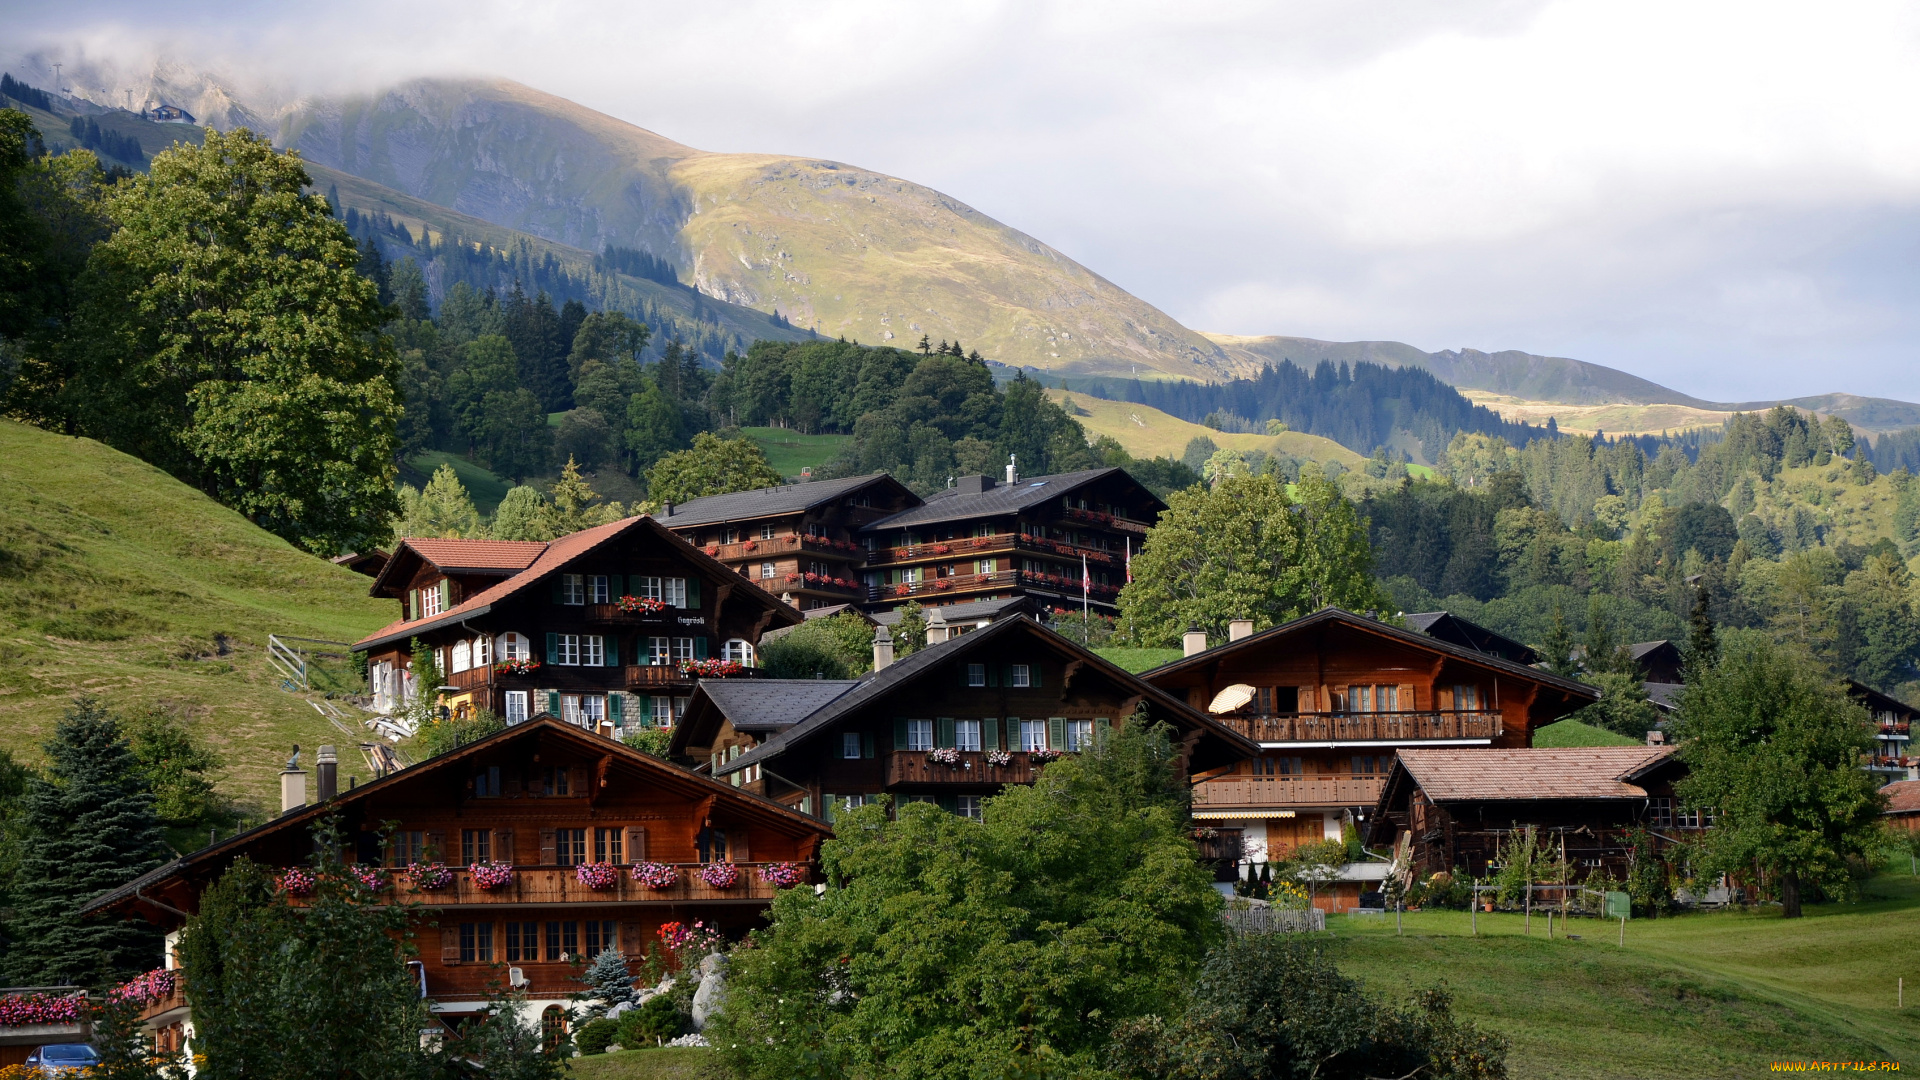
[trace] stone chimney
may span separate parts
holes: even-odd
[[[1199,626],[1190,626],[1183,636],[1183,652],[1184,656],[1190,657],[1206,651],[1208,647],[1207,635]]]
[[[1666,732],[1656,729],[1653,730],[1649,730],[1646,736],[1646,745],[1652,747],[1667,746]]]
[[[1015,483],[1019,480],[1017,469],[1017,455],[1010,454],[1008,463],[1006,467],[1006,482],[1010,485]]]
[[[1252,635],[1254,631],[1254,625],[1252,620],[1242,618],[1229,621],[1229,642],[1236,642]]]
[[[884,625],[877,627],[873,641],[873,667],[875,672],[882,670],[894,662],[894,643],[888,628]]]
[[[928,613],[926,628],[928,645],[943,643],[949,640],[951,635],[951,629],[940,607],[932,607]]]
[[[333,798],[338,794],[337,781],[337,770],[338,766],[335,747],[331,745],[323,745],[318,748],[316,759],[317,802],[325,802]]]
[[[295,745],[292,756],[280,776],[281,784],[281,802],[283,814],[296,810],[306,805],[306,773],[298,768],[299,747]]]

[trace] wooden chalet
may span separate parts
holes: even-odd
[[[1537,842],[1574,865],[1576,880],[1597,872],[1624,879],[1631,850],[1625,832],[1643,826],[1671,841],[1711,825],[1711,815],[1679,809],[1672,788],[1687,772],[1671,746],[1632,747],[1459,749],[1404,749],[1399,752],[1371,816],[1368,837],[1373,845],[1394,845],[1406,855],[1409,872],[1423,879],[1438,871],[1460,871],[1478,878],[1497,868],[1499,847],[1529,827],[1537,829]]]
[[[372,586],[372,593],[399,601],[402,618],[354,645],[366,657],[375,710],[396,710],[419,693],[411,669],[414,640],[433,649],[445,682],[433,691],[448,710],[488,709],[515,724],[542,712],[611,736],[629,724],[669,726],[684,708],[698,677],[753,677],[759,637],[770,628],[799,624],[801,614],[644,515],[574,533],[547,543],[408,538],[400,542]]]
[[[918,496],[886,473],[845,479],[812,481],[708,497],[663,506],[658,519],[689,543],[802,611],[866,601],[868,545],[861,528],[921,503]]]
[[[1195,818],[1241,835],[1250,866],[1323,839],[1339,839],[1345,820],[1363,820],[1377,802],[1396,755],[1413,747],[1516,748],[1529,746],[1534,729],[1598,698],[1591,687],[1516,663],[1495,653],[1396,627],[1370,617],[1330,608],[1256,634],[1247,620],[1234,623],[1230,642],[1208,650],[1203,633],[1188,634],[1189,656],[1144,674],[1141,678],[1259,744],[1260,753],[1195,785]]]
[[[931,494],[924,503],[864,526],[861,534],[870,541],[867,599],[871,606],[885,610],[911,602],[934,606],[1020,597],[1031,614],[1056,606],[1080,610],[1084,572],[1090,608],[1111,615],[1126,579],[1127,561],[1166,505],[1121,469],[1113,468],[1022,478],[1010,463],[1005,481],[981,475],[958,477],[953,487]]]
[[[1920,710],[1857,681],[1847,680],[1848,695],[1868,710],[1875,746],[1864,765],[1882,784],[1920,779],[1920,758],[1912,755],[1911,728],[1916,715]]]
[[[1445,611],[1407,614],[1401,617],[1409,627],[1429,636],[1480,652],[1495,655],[1518,664],[1531,666],[1541,659],[1532,648],[1455,614]]]
[[[1884,815],[1893,826],[1915,832],[1920,832],[1920,780],[1898,780],[1883,786],[1882,791],[1888,801]]]
[[[269,823],[176,860],[85,904],[83,914],[141,917],[174,932],[198,909],[200,895],[240,856],[273,867],[305,866],[313,849],[312,828],[324,817],[333,816],[360,866],[385,866],[390,883],[380,894],[398,903],[419,904],[422,984],[434,1012],[450,1024],[480,1009],[490,980],[523,987],[536,1014],[557,1014],[568,1007],[567,995],[580,991],[580,963],[610,948],[638,961],[666,921],[699,919],[735,937],[759,923],[776,890],[761,873],[771,863],[811,864],[830,831],[821,821],[543,715],[353,790],[332,792],[323,762],[317,802],[290,810]],[[655,889],[629,873],[638,862],[671,866],[677,880]],[[184,999],[155,1004],[148,1014],[168,1026],[185,1022],[191,987]],[[487,889],[468,867],[488,863],[512,866],[511,881]],[[724,863],[738,872],[735,884],[721,888],[703,879],[702,868]],[[597,889],[583,883],[581,866],[609,863],[611,884]],[[440,863],[449,867],[446,884],[437,888],[407,867]],[[166,967],[175,967],[170,935]]]
[[[751,684],[702,683],[683,724],[675,729],[671,752],[676,758],[804,813],[825,814],[836,806],[859,805],[884,792],[903,801],[932,801],[962,815],[979,816],[981,799],[1011,784],[1030,783],[1047,760],[1083,749],[1142,706],[1176,730],[1189,772],[1227,769],[1258,750],[1251,740],[1025,616],[1013,616],[892,661],[890,638],[877,639],[876,671],[858,680],[757,681]]]

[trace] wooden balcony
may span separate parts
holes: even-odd
[[[761,671],[755,668],[745,668],[731,675],[719,676],[680,672],[678,665],[628,665],[625,669],[625,683],[628,689],[637,690],[656,688],[679,688],[690,689],[696,681],[705,678],[718,678],[739,679],[764,677]]]
[[[445,685],[452,686],[463,692],[470,691],[488,686],[493,682],[491,665],[481,665],[462,671],[450,673],[445,676]]]
[[[850,545],[816,537],[785,535],[767,539],[754,539],[731,544],[708,544],[701,547],[702,552],[724,563],[734,563],[802,553],[849,561],[857,565],[866,563],[868,553],[857,543]]]
[[[1322,775],[1260,777],[1232,777],[1209,780],[1195,786],[1193,792],[1193,809],[1371,806],[1377,803],[1386,776],[1330,774]]]
[[[1010,533],[984,537],[968,537],[902,547],[884,547],[871,552],[866,565],[891,565],[920,563],[945,559],[970,559],[999,553],[1028,552],[1051,555],[1077,563],[1084,555],[1092,568],[1110,569],[1123,564],[1124,558],[1122,554],[1101,549],[1078,546],[1061,541],[1028,537]]]
[[[1063,575],[1056,581],[1046,581],[1046,576],[1017,570],[1010,570],[981,574],[965,574],[916,582],[874,586],[867,590],[869,599],[874,601],[915,597],[963,596],[978,592],[1023,587],[1058,590],[1076,600],[1081,592],[1077,568],[1071,577]],[[1089,594],[1093,602],[1110,605],[1116,602],[1120,587],[1095,584]]]
[[[701,616],[700,610],[669,607],[657,612],[622,611],[617,603],[585,605],[584,610],[586,621],[597,624],[652,627],[676,627],[681,616]]]
[[[672,887],[656,891],[630,879],[628,866],[621,865],[614,886],[594,891],[578,881],[574,867],[529,866],[517,867],[512,884],[489,890],[476,886],[468,869],[452,869],[453,883],[439,890],[416,890],[413,876],[401,871],[391,873],[392,883],[384,896],[403,904],[419,904],[429,907],[480,905],[504,906],[612,904],[646,903],[653,904],[721,903],[771,901],[777,889],[762,878],[760,872],[766,863],[739,863],[740,881],[730,889],[718,889],[699,880],[700,863],[678,864],[681,879]]]
[[[961,785],[976,786],[1033,783],[1038,772],[1026,752],[1014,752],[1008,765],[994,765],[987,763],[984,752],[960,752],[958,764],[946,765],[934,762],[927,751],[895,751],[886,755],[884,784],[889,788],[899,785]]]
[[[1317,742],[1322,743],[1416,743],[1424,741],[1497,738],[1502,732],[1502,715],[1494,711],[1336,713],[1301,713],[1264,717],[1224,716],[1217,720],[1259,743]]]
[[[185,1009],[188,1005],[184,975],[183,971],[175,970],[173,980],[173,988],[171,993],[163,997],[151,1000],[142,1005],[139,1012],[139,1019],[144,1023],[153,1021],[173,1011]]]

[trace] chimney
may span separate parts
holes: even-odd
[[[297,767],[299,750],[296,744],[293,755],[280,775],[281,783],[281,802],[283,814],[299,809],[306,805],[306,773]]]
[[[662,502],[662,517],[672,517],[674,506],[671,501]]]
[[[885,625],[881,625],[876,630],[873,642],[874,659],[873,666],[875,672],[882,670],[894,661],[894,643],[889,630]]]
[[[1657,730],[1649,730],[1646,736],[1646,744],[1651,747],[1663,746],[1667,745],[1666,732]]]
[[[959,477],[956,486],[957,491],[961,494],[980,494],[995,487],[997,482],[992,478],[978,473]]]
[[[928,613],[926,629],[928,645],[943,643],[949,640],[951,635],[951,629],[940,607],[935,607]]]
[[[1183,652],[1184,656],[1190,657],[1206,651],[1208,647],[1207,635],[1204,630],[1197,626],[1190,626],[1183,636]]]
[[[1252,619],[1233,619],[1229,623],[1229,642],[1236,642],[1252,635],[1254,628]]]
[[[1018,482],[1017,461],[1017,455],[1010,454],[1008,463],[1006,467],[1006,482],[1010,485]]]
[[[325,802],[337,796],[337,758],[334,745],[323,745],[318,748],[316,759],[317,802]]]

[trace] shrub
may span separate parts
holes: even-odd
[[[639,1007],[623,1014],[618,1022],[618,1043],[629,1049],[650,1046],[678,1037],[685,1030],[684,1018],[670,996],[663,994],[651,998]]]
[[[603,1053],[610,1044],[617,1040],[618,1026],[614,1021],[602,1018],[592,1020],[580,1026],[573,1035],[574,1046],[584,1055]]]
[[[655,757],[666,759],[671,741],[671,732],[665,729],[650,727],[627,727],[620,738],[625,745]]]
[[[491,711],[480,710],[466,717],[455,716],[444,719],[431,719],[420,724],[417,747],[428,757],[438,756],[506,728],[505,721]]]

